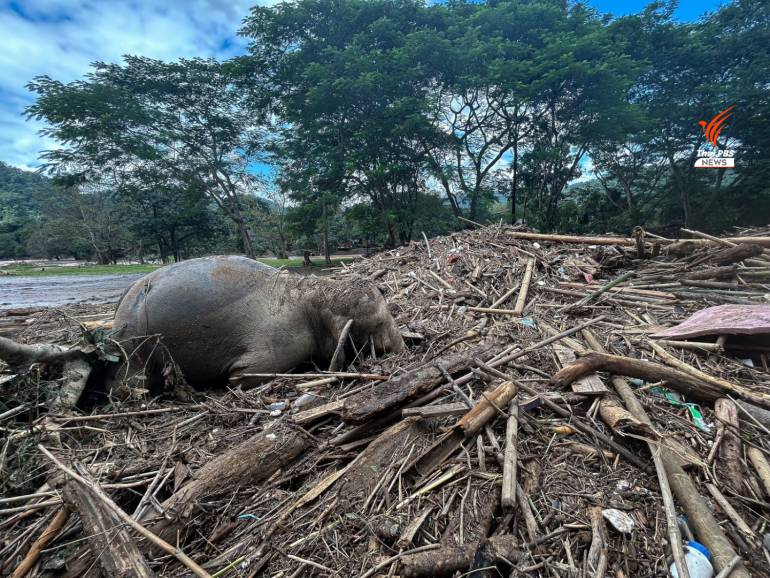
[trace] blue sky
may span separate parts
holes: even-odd
[[[126,53],[167,60],[196,56],[226,58],[243,51],[246,43],[235,35],[253,0],[0,0],[0,160],[21,168],[33,168],[38,165],[37,153],[56,144],[36,134],[42,126],[34,121],[26,121],[22,115],[24,108],[33,100],[24,85],[35,76],[46,74],[60,81],[72,81],[87,73],[90,63],[97,60],[116,62]],[[589,0],[599,11],[622,15],[637,12],[648,3],[644,0]],[[683,20],[692,20],[723,3],[717,0],[681,0],[676,16]],[[260,0],[260,3],[270,3],[274,0]]]

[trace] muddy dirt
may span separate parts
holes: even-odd
[[[123,275],[86,275],[39,277],[0,277],[0,309],[32,307],[52,307],[82,303],[107,303],[116,302],[127,288],[144,274],[125,274]]]

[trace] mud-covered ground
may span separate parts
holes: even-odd
[[[58,273],[50,276],[0,275],[0,309],[11,309],[35,307],[60,307],[65,305],[114,303],[133,282],[148,272],[144,271],[139,273],[130,273],[89,275],[77,274],[70,275]],[[292,272],[304,275],[328,275],[330,270],[322,266],[306,267],[293,266],[286,268]],[[335,254],[335,265],[338,260]],[[281,261],[273,260],[280,265]]]
[[[125,290],[136,280],[142,276],[141,274],[127,274],[123,275],[61,275],[46,277],[28,277],[0,276],[0,309],[9,309],[33,307],[56,307],[84,303],[107,303],[116,302]]]

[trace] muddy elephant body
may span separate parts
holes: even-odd
[[[354,319],[350,335],[357,348],[371,342],[378,353],[401,351],[403,345],[402,338],[382,296],[374,286],[362,279],[351,283],[315,277],[292,275],[244,257],[221,256],[188,260],[161,268],[135,282],[118,304],[114,325],[115,337],[123,346],[135,369],[141,363],[150,382],[160,379],[161,366],[171,357],[189,383],[198,386],[212,385],[243,378],[243,374],[285,372],[307,361],[316,362],[321,368],[331,358],[342,330],[348,319]]]

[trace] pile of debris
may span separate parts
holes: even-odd
[[[770,318],[770,236],[758,230],[723,240],[688,231],[697,238],[678,243],[636,230],[632,238],[541,236],[500,224],[418,242],[333,271],[338,279],[366,276],[381,287],[408,345],[402,354],[376,360],[365,347],[344,371],[271,375],[258,387],[192,393],[191,399],[110,400],[108,393],[91,392],[76,415],[47,413],[44,399],[62,377],[37,364],[27,372],[0,375],[0,489],[0,568],[13,575],[258,576],[595,576],[640,577],[664,576],[673,562],[685,575],[683,545],[691,538],[707,546],[719,576],[770,575],[770,379],[768,365]],[[98,340],[92,328],[61,312],[57,338]],[[31,323],[15,336],[30,342],[50,341],[51,319],[39,335]]]

